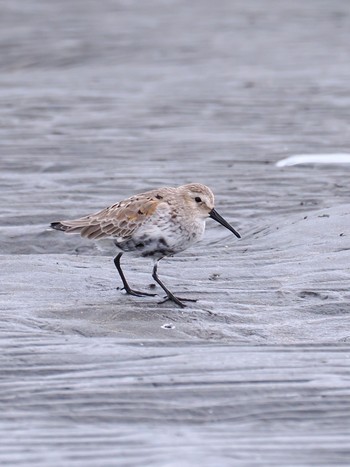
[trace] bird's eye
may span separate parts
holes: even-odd
[[[202,199],[199,197],[195,197],[195,201],[198,203],[202,202]]]

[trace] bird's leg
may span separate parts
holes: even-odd
[[[131,295],[140,297],[145,296],[156,296],[157,294],[142,292],[135,290],[131,289],[126,279],[121,267],[120,260],[121,257],[123,253],[119,253],[114,259],[114,263],[116,268],[117,269],[123,283],[124,289],[126,293]]]
[[[157,274],[157,271],[158,261],[157,261],[154,266],[152,276],[155,281],[160,285],[167,295],[166,299],[163,301],[158,303],[160,304],[165,302],[169,300],[174,302],[178,305],[183,308],[187,306],[181,301],[195,301],[197,300],[189,299],[185,299],[177,297],[167,288],[159,278]]]

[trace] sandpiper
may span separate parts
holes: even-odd
[[[51,228],[69,233],[78,233],[83,237],[95,240],[110,238],[121,252],[114,258],[114,262],[124,286],[126,293],[135,296],[155,296],[155,294],[137,291],[130,287],[121,268],[120,260],[123,253],[129,253],[143,257],[149,257],[154,260],[154,264],[152,277],[166,293],[166,297],[164,301],[171,300],[181,307],[185,307],[183,301],[188,300],[177,297],[167,288],[159,278],[157,272],[158,263],[162,258],[174,255],[184,250],[201,239],[204,233],[206,220],[210,217],[231,231],[240,239],[239,233],[214,209],[214,196],[212,192],[207,186],[197,183],[192,183],[177,187],[163,187],[133,196],[110,206],[98,212],[73,220],[65,220],[51,223]]]

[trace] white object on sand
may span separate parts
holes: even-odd
[[[304,164],[350,164],[350,154],[342,153],[335,153],[331,154],[304,154],[292,156],[281,160],[276,163],[276,167],[281,167],[297,165]]]

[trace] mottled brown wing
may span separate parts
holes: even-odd
[[[91,239],[100,239],[108,237],[116,237],[125,239],[131,237],[134,231],[138,229],[143,223],[153,215],[161,201],[158,197],[146,194],[135,196],[90,215],[74,220],[66,220],[51,224],[52,227],[59,230],[63,230],[68,233],[80,233],[81,236]]]

